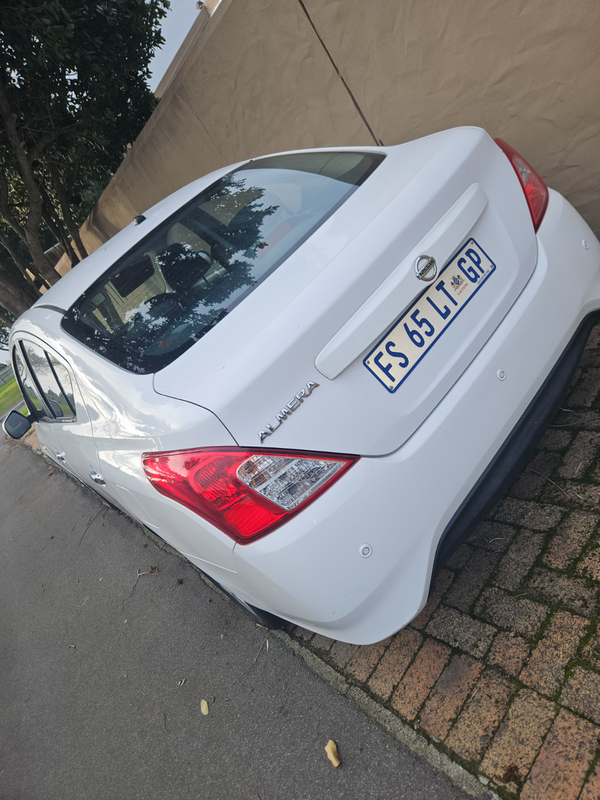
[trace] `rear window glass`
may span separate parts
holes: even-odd
[[[85,292],[66,314],[62,323],[65,330],[88,346],[125,369],[141,373],[155,372],[167,365],[211,330],[226,314],[275,269],[349,197],[385,157],[374,153],[331,152],[287,155],[258,159],[227,175],[186,204],[121,259]]]

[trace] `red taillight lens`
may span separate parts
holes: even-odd
[[[143,454],[142,458],[144,471],[152,484],[160,493],[180,503],[201,516],[239,543],[244,544],[271,532],[313,501],[336,481],[358,460],[358,456],[348,456],[280,450],[248,450],[230,447]]]
[[[524,191],[533,221],[535,232],[539,228],[548,204],[548,189],[545,183],[539,175],[523,157],[513,148],[501,139],[495,138],[495,143],[501,148],[508,158],[520,181]]]

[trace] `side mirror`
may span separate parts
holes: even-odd
[[[31,422],[29,418],[17,411],[13,410],[6,417],[3,424],[3,428],[6,434],[12,438],[19,439],[23,437],[31,428]]]

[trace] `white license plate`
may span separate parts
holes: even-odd
[[[397,390],[479,290],[497,267],[474,239],[470,239],[451,261],[444,267],[437,278],[403,314],[366,357],[363,363],[391,394]]]

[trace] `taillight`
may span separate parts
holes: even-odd
[[[548,204],[548,189],[545,183],[539,175],[523,157],[513,148],[501,139],[495,138],[495,143],[501,148],[508,158],[520,181],[524,191],[530,211],[535,231],[539,228]]]
[[[359,457],[280,450],[249,450],[232,447],[222,447],[144,454],[142,458],[144,471],[152,484],[158,492],[182,504],[208,521],[239,543],[245,544],[274,530],[312,502],[336,481],[357,461]]]

